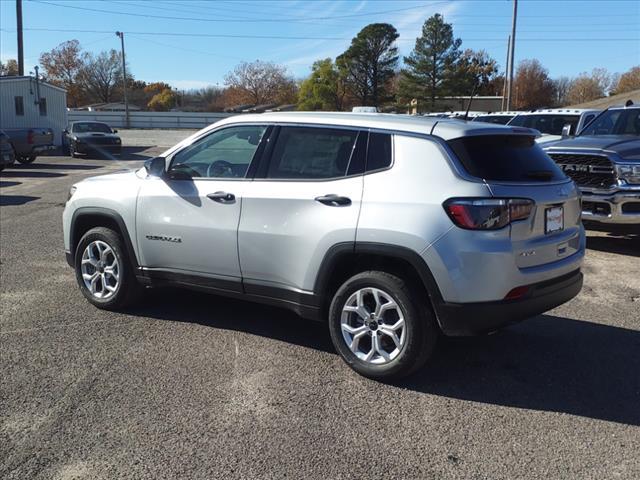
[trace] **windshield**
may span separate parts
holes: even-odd
[[[575,132],[581,115],[544,114],[533,114],[531,115],[519,115],[512,119],[509,123],[510,126],[518,126],[536,129],[537,130],[544,134],[557,135],[562,135],[562,130],[565,124],[571,124],[571,131]]]
[[[78,133],[93,132],[108,133],[112,133],[111,128],[107,124],[94,122],[84,122],[82,123],[75,123],[73,126],[73,132]]]
[[[633,108],[631,109],[618,109],[605,111],[584,129],[580,135],[640,135],[640,108]]]

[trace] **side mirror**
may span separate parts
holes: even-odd
[[[68,129],[64,129],[63,132],[64,134],[68,134],[69,133]]]
[[[111,130],[114,132],[112,133],[118,133],[118,130],[116,129]]]
[[[166,162],[164,157],[154,157],[145,161],[144,166],[149,176],[160,177],[164,175],[166,166]]]
[[[562,138],[565,139],[569,138],[571,135],[571,128],[572,128],[571,124],[565,124],[562,129]]]

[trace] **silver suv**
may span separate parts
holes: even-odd
[[[277,113],[232,117],[200,131],[134,171],[91,178],[73,186],[63,215],[65,249],[83,295],[98,308],[117,309],[133,301],[143,286],[177,285],[289,308],[303,317],[328,322],[335,349],[354,370],[368,377],[389,378],[409,374],[426,363],[439,335],[466,335],[493,331],[507,324],[543,312],[572,299],[581,290],[585,238],[580,219],[579,191],[534,141],[535,131],[480,123],[379,114]]]

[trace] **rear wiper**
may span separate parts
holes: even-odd
[[[550,180],[552,179],[554,175],[552,171],[546,170],[538,170],[536,171],[528,171],[524,173],[525,177],[529,178],[545,180]]]

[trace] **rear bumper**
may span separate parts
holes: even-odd
[[[507,325],[538,315],[569,301],[580,292],[583,282],[583,275],[579,269],[568,274],[547,281],[529,285],[529,291],[523,298],[512,300],[506,300],[491,302],[467,303],[451,303],[443,302],[438,308],[438,317],[443,333],[448,336],[468,336],[495,331]]]
[[[37,145],[39,146],[34,146],[31,151],[31,153],[36,154],[38,154],[49,151],[56,150],[57,147],[54,145]]]
[[[610,194],[598,194],[587,192],[582,192],[582,216],[583,220],[609,224],[640,224],[640,191],[636,190],[634,191],[620,191]]]

